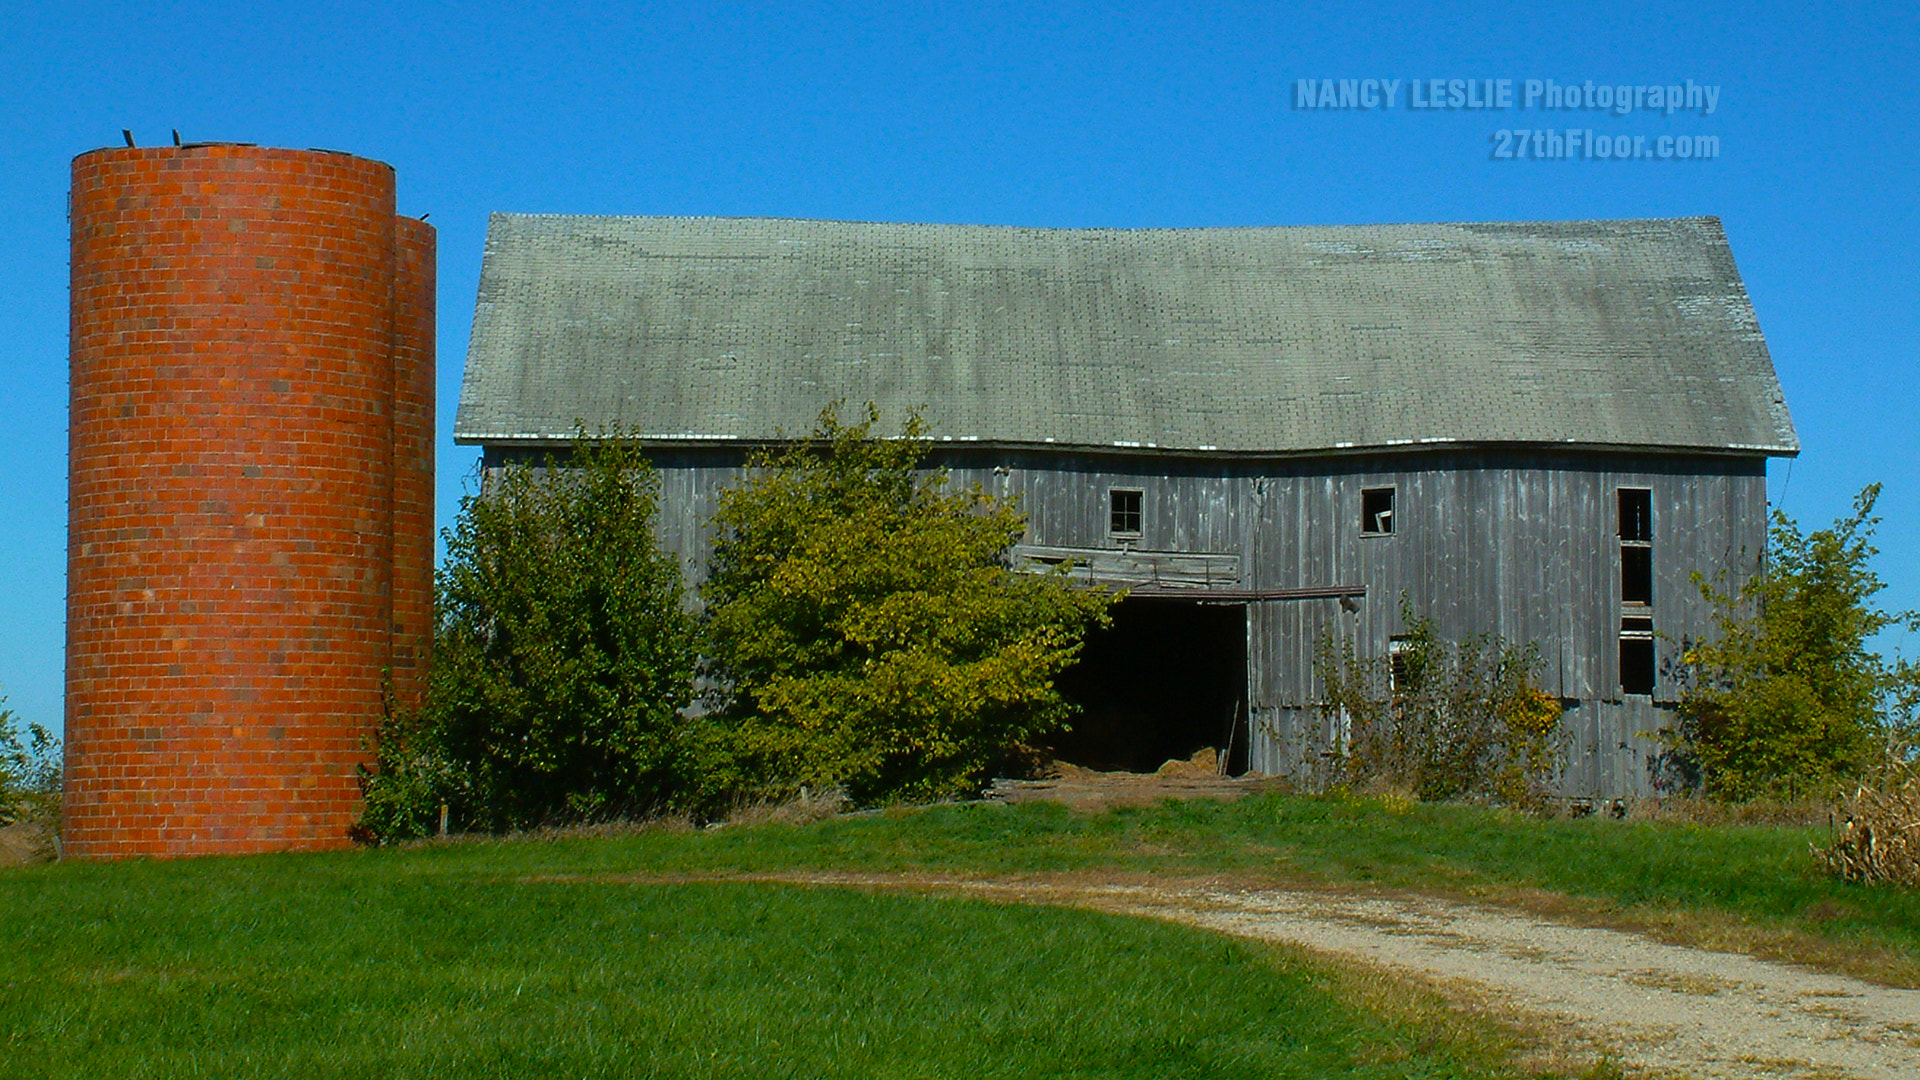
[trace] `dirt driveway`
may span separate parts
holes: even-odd
[[[1256,939],[1286,942],[1456,987],[1555,1026],[1646,1075],[1696,1077],[1920,1078],[1920,991],[1891,988],[1741,955],[1665,944],[1628,932],[1549,921],[1535,914],[1421,896],[1124,882],[1058,883],[967,881],[942,887],[1030,902],[1062,903],[1154,917]],[[1010,802],[1055,801],[1092,810],[1171,797],[1234,799],[1264,786],[1262,780],[1218,778],[1205,751],[1191,762],[1168,762],[1157,774],[1127,775],[1066,768],[1047,781],[1003,782],[993,795]]]
[[[1651,1073],[1695,1077],[1920,1077],[1920,991],[1889,988],[1737,955],[1662,944],[1631,933],[1543,921],[1530,915],[1427,898],[1389,898],[1283,891],[1163,890],[1133,885],[1089,889],[1077,902],[1215,929],[1239,936],[1292,943],[1427,978],[1467,982],[1523,1013],[1569,1026],[1579,1039],[1612,1052],[1619,1061]]]

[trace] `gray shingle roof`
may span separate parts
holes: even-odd
[[[1717,219],[1162,230],[1041,229],[758,219],[607,217],[496,214],[491,222],[455,434],[462,443],[550,440],[613,423],[656,440],[763,439],[806,432],[827,400],[876,401],[890,418],[922,405],[936,435],[985,442],[1267,453],[1438,443],[1558,443],[1795,453],[1799,446],[1757,321]]]

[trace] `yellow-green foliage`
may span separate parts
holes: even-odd
[[[1345,735],[1324,757],[1334,771],[1334,781],[1364,787],[1402,790],[1428,801],[1467,797],[1498,800],[1509,805],[1534,806],[1546,795],[1560,766],[1562,705],[1534,683],[1540,663],[1535,647],[1515,645],[1496,635],[1480,635],[1456,642],[1443,641],[1431,619],[1418,615],[1404,597],[1400,609],[1407,633],[1396,676],[1387,658],[1360,658],[1351,640],[1322,636],[1316,647],[1315,668],[1326,694],[1321,704],[1322,719]]]
[[[843,423],[835,406],[823,412],[810,442],[756,458],[748,482],[723,494],[716,520],[716,549],[703,597],[707,605],[707,652],[742,754],[743,771],[768,786],[843,786],[856,801],[935,796],[960,791],[1022,744],[1063,724],[1071,711],[1052,681],[1075,658],[1088,624],[1105,621],[1108,594],[1073,588],[1063,575],[1014,573],[1006,555],[1025,530],[1021,513],[977,489],[953,490],[942,472],[916,470],[930,448],[921,419],[909,416],[898,438],[876,437],[877,410],[869,404],[863,421]]]
[[[1879,486],[1873,484],[1856,496],[1853,513],[1828,528],[1803,535],[1792,519],[1775,511],[1765,568],[1736,595],[1724,593],[1696,574],[1696,582],[1715,612],[1718,633],[1712,640],[1686,643],[1681,672],[1680,724],[1664,734],[1676,766],[1714,798],[1728,800],[1829,791],[1868,768],[1914,698],[1915,670],[1906,663],[1888,664],[1867,645],[1878,630],[1914,619],[1913,613],[1880,611],[1871,601],[1885,586],[1868,564],[1877,552],[1871,544]]]
[[[0,707],[0,827],[19,821],[38,821],[57,826],[61,799],[62,767],[61,743],[41,724],[28,724],[23,738],[11,709]],[[4,706],[5,698],[0,696],[0,706]]]
[[[1506,730],[1505,757],[1495,784],[1495,793],[1504,802],[1518,805],[1535,799],[1542,793],[1544,783],[1556,772],[1560,747],[1559,726],[1564,710],[1561,700],[1534,686],[1525,684],[1513,689],[1498,703],[1497,710]]]

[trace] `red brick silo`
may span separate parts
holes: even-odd
[[[409,678],[424,649],[430,585],[417,562],[431,551],[432,230],[395,214],[392,168],[345,154],[223,145],[97,150],[74,159],[71,199],[72,279],[65,852],[75,856],[178,855],[344,845],[359,804],[357,769],[380,713],[384,677],[403,649]]]
[[[434,229],[419,219],[397,218],[395,291],[393,309],[395,333],[393,641],[392,666],[395,698],[404,704],[419,700],[432,633],[434,536],[432,514],[434,499],[436,242]]]

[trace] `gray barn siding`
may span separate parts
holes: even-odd
[[[1666,675],[1682,642],[1711,632],[1710,612],[1689,579],[1694,571],[1741,581],[1756,568],[1765,540],[1765,464],[1760,457],[1516,451],[1439,451],[1353,457],[1308,457],[1259,462],[942,448],[935,455],[957,483],[1017,497],[1029,520],[1025,543],[1042,547],[1110,549],[1108,489],[1124,486],[1143,490],[1143,529],[1135,550],[1239,555],[1240,589],[1275,590],[1328,586],[1364,586],[1355,614],[1330,599],[1258,600],[1248,603],[1248,701],[1255,727],[1250,766],[1262,772],[1300,774],[1303,750],[1334,738],[1311,708],[1320,693],[1312,671],[1315,642],[1325,629],[1353,637],[1362,656],[1384,656],[1390,636],[1403,632],[1398,603],[1402,593],[1449,638],[1491,632],[1540,647],[1546,690],[1574,703],[1562,729],[1571,744],[1565,794],[1604,797],[1646,793],[1651,743],[1638,735],[1662,725],[1665,713],[1646,698],[1623,698],[1618,689],[1619,567],[1615,492],[1620,487],[1651,488],[1654,513],[1654,616],[1658,632],[1656,700],[1670,701],[1674,685]],[[743,450],[666,450],[653,458],[661,479],[661,544],[679,557],[689,584],[700,581],[712,542],[707,530],[721,491],[739,481],[745,464]],[[1386,536],[1361,536],[1361,491],[1394,487],[1395,532]],[[490,449],[489,465],[509,456]]]
[[[1265,501],[1254,500],[1254,565],[1259,587],[1364,584],[1368,591],[1356,614],[1344,615],[1334,601],[1271,601],[1251,605],[1250,706],[1257,721],[1252,765],[1264,772],[1297,773],[1302,751],[1335,739],[1311,708],[1321,691],[1312,674],[1313,644],[1325,628],[1353,637],[1361,655],[1383,656],[1390,636],[1403,631],[1397,602],[1402,592],[1450,638],[1490,631],[1541,648],[1545,689],[1580,704],[1568,712],[1562,730],[1570,745],[1563,794],[1602,797],[1648,793],[1648,757],[1656,746],[1640,734],[1661,727],[1668,717],[1648,699],[1622,696],[1618,688],[1619,567],[1615,491],[1621,487],[1650,487],[1654,509],[1654,610],[1658,669],[1668,671],[1682,642],[1711,632],[1710,611],[1689,579],[1694,571],[1740,580],[1755,569],[1764,546],[1765,468],[1758,460],[1462,455],[1412,468],[1392,462],[1357,463],[1348,471],[1268,479]],[[1396,532],[1390,536],[1360,536],[1360,490],[1385,485],[1395,487]],[[1671,701],[1675,684],[1662,674],[1654,698]]]

